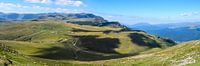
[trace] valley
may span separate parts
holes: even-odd
[[[200,66],[200,10],[199,6],[200,0],[0,0],[0,66]]]
[[[7,21],[0,23],[0,64],[6,66],[4,65],[17,66],[103,66],[162,66],[172,66],[176,65],[185,66],[190,66],[199,65],[199,61],[200,59],[199,54],[200,42],[199,40],[186,42],[178,44],[173,41],[173,40],[160,37],[160,36],[151,35],[144,31],[135,29],[132,29],[117,22],[110,22],[102,18],[102,19],[98,21],[92,20],[92,21],[87,19],[97,19],[97,17],[82,17],[84,16],[88,16],[88,14],[83,14],[81,18],[71,18],[82,21],[78,21],[68,22],[72,19],[65,19],[63,20],[59,18],[68,18],[72,16],[65,16],[57,18],[49,18],[52,16],[44,16],[46,17],[41,19],[27,20]],[[59,14],[57,13],[53,16],[58,16]]]
[[[23,64],[42,65],[44,64],[51,65],[52,63],[57,64],[64,64],[68,65],[72,64],[76,62],[80,62],[81,65],[86,63],[81,63],[83,62],[104,61],[102,60],[116,59],[118,58],[129,57],[141,54],[141,52],[148,53],[145,51],[150,50],[156,48],[161,50],[174,45],[177,44],[167,39],[161,38],[155,37],[157,36],[150,35],[142,31],[136,31],[132,30],[122,31],[120,31],[125,29],[123,28],[101,27],[84,25],[80,25],[67,23],[63,23],[62,21],[55,21],[51,20],[53,21],[39,21],[35,22],[33,21],[29,21],[17,23],[4,23],[0,24],[2,25],[0,29],[0,39],[1,39],[0,43],[3,48],[1,50],[1,58],[5,61],[9,60],[12,61],[13,65]],[[77,63],[73,65],[79,65],[79,63]],[[58,61],[54,63],[53,61]],[[35,63],[30,63],[30,62],[34,62]],[[28,59],[31,58],[31,60]],[[96,64],[96,62],[93,63]],[[87,62],[86,65],[88,65]],[[156,51],[151,51],[154,52]]]

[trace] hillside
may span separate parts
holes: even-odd
[[[151,49],[156,48],[162,49],[175,45],[175,43],[169,39],[165,39],[151,35],[148,34],[142,31],[135,30],[129,31],[125,31],[124,28],[101,27],[93,26],[79,25],[68,23],[64,23],[61,21],[56,20],[56,21],[52,20],[50,21],[28,21],[17,23],[1,23],[0,30],[0,44],[7,47],[13,51],[8,50],[1,49],[1,60],[6,61],[12,61],[12,65],[19,64],[28,64],[30,63],[32,65],[36,64],[41,65],[62,64],[71,66],[69,64],[80,65],[78,64],[85,65],[81,63],[75,63],[77,62],[81,62],[105,60],[114,59],[125,57],[134,56]],[[30,61],[34,63],[32,63],[28,62]],[[12,51],[14,52],[13,54]]]
[[[86,64],[92,64],[96,63],[100,64],[116,66],[122,66],[120,65],[127,66],[198,66],[200,61],[200,55],[199,57],[200,50],[199,52],[200,45],[200,41],[189,41],[191,42],[187,42],[180,44],[177,45],[166,49],[157,51],[157,52],[145,54],[141,54],[136,56],[127,57],[127,58],[116,59],[104,61],[87,62],[83,62]]]

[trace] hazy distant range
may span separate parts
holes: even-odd
[[[129,25],[130,28],[135,29],[143,30],[151,34],[152,34],[162,37],[168,38],[178,42],[183,42],[193,40],[199,40],[200,38],[200,22],[185,22],[181,23],[176,23],[160,24],[156,24],[154,25],[146,23],[140,23],[132,25]]]

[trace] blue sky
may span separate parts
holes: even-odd
[[[195,22],[200,21],[200,0],[0,0],[0,11],[8,13],[12,12],[21,13],[40,13],[55,12],[74,13],[79,13],[83,12],[87,13],[91,13],[102,16],[108,20],[113,21],[119,21],[124,24],[128,24],[143,23],[145,22],[155,24],[165,23],[184,22]]]

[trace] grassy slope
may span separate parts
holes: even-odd
[[[0,52],[3,53],[8,53],[8,57],[5,58],[9,59],[14,60],[14,64],[20,64],[31,63],[28,61],[35,62],[30,64],[50,64],[48,65],[55,64],[68,64],[66,65],[74,64],[78,65],[81,64],[82,66],[82,62],[78,63],[73,61],[70,61],[76,58],[72,58],[74,53],[78,49],[80,49],[78,54],[81,60],[82,59],[103,58],[107,58],[103,56],[108,55],[109,59],[113,54],[115,55],[116,54],[112,52],[110,53],[105,52],[105,49],[111,51],[111,50],[123,55],[124,54],[135,54],[147,50],[151,48],[150,45],[139,45],[137,41],[130,38],[130,34],[136,35],[136,38],[138,34],[144,42],[148,44],[152,43],[147,41],[150,41],[155,40],[154,42],[158,43],[160,47],[165,47],[168,43],[161,39],[154,36],[149,35],[143,32],[134,31],[122,32],[117,32],[103,33],[106,31],[118,31],[122,28],[99,27],[89,26],[83,26],[71,24],[66,24],[61,22],[57,22],[45,21],[43,22],[32,22],[18,23],[4,24],[4,26],[0,25],[0,43],[10,47],[16,50],[19,54],[19,56],[14,56],[16,55],[8,52],[2,51]],[[69,41],[70,39],[74,39],[73,36],[78,36],[78,38],[83,37],[81,36],[86,36],[86,38],[91,40],[86,40],[87,43],[95,44],[100,46],[107,47],[106,43],[112,43],[111,41],[117,42],[119,43],[113,43],[113,44],[118,46],[116,47],[110,47],[102,49],[97,46],[91,46],[86,45],[75,47],[70,43],[64,44],[61,42]],[[77,32],[72,31],[75,29],[81,30]],[[56,58],[57,59],[61,60],[59,62],[55,62]],[[87,38],[91,36],[98,36],[96,37]],[[92,41],[97,41],[97,44],[96,42],[92,43],[90,42]],[[18,58],[20,59],[15,60],[14,57]],[[39,55],[41,57],[42,55],[42,58],[38,58]],[[65,55],[70,57],[64,57]],[[86,57],[92,57],[90,58],[84,58]],[[44,58],[44,55],[46,59],[41,59]],[[31,58],[33,60],[28,60]],[[68,60],[66,60],[70,58],[72,59]],[[38,57],[34,57],[32,56],[36,56]],[[4,54],[0,55],[3,56]],[[85,42],[85,40],[82,41]],[[47,55],[44,54],[47,53]],[[106,46],[103,45],[105,44]],[[113,49],[108,49],[111,48]]]
[[[100,64],[116,66],[122,66],[120,65],[127,66],[184,66],[182,65],[191,66],[198,66],[200,63],[200,41],[189,41],[191,42],[186,42],[163,50],[161,50],[157,52],[147,54],[143,54],[135,56],[125,58],[109,60],[105,61],[86,62],[81,62],[87,64],[92,64],[96,63]]]

